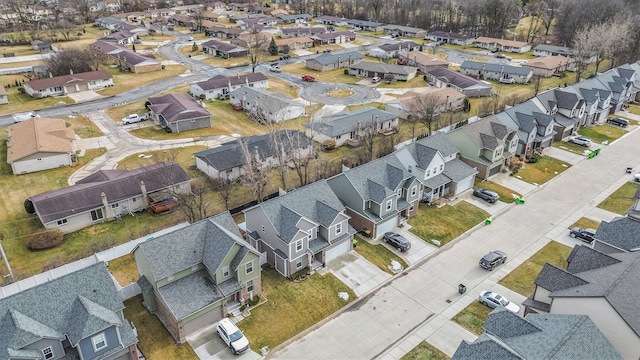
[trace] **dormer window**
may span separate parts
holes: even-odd
[[[386,210],[389,211],[392,209],[393,201],[391,200],[387,200],[386,205]]]
[[[96,352],[103,349],[107,347],[107,342],[106,337],[104,333],[101,333],[91,338],[93,346],[94,352]]]
[[[414,185],[411,189],[411,196],[414,197],[417,195],[417,185]]]
[[[336,226],[335,234],[338,235],[342,233],[342,223],[338,223]]]
[[[302,240],[298,240],[298,242],[297,240],[295,244],[296,250],[297,252],[301,251],[303,248],[303,242]]]

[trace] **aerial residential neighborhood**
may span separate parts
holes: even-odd
[[[640,236],[640,29],[636,20],[640,5],[625,0],[539,1],[492,0],[436,2],[334,1],[207,2],[195,0],[149,1],[17,1],[0,4],[0,141],[2,145],[0,233],[0,358],[5,359],[369,359],[583,359],[640,359],[639,264]]]

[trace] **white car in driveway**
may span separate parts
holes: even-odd
[[[576,144],[582,146],[586,147],[590,147],[592,145],[592,141],[590,139],[580,136],[573,136],[569,138],[568,142]]]
[[[146,120],[148,118],[146,114],[131,114],[124,118],[123,118],[121,123],[124,125],[127,124],[131,124],[139,122]]]
[[[512,312],[517,314],[520,310],[519,306],[513,303],[508,300],[503,296],[494,292],[486,291],[482,291],[479,296],[479,302],[484,305],[493,308],[502,307]]]
[[[237,326],[228,318],[224,318],[218,322],[216,328],[218,335],[225,343],[231,350],[234,355],[237,355],[245,351],[249,348],[249,342],[248,340]]]

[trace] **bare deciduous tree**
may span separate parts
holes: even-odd
[[[263,167],[261,162],[260,155],[254,147],[254,149],[250,149],[246,139],[240,138],[238,141],[245,160],[245,164],[243,168],[244,171],[241,177],[244,183],[249,184],[252,188],[255,198],[259,203],[263,201],[265,194],[266,187],[268,182],[267,173]]]
[[[432,128],[434,123],[437,118],[438,111],[438,107],[441,102],[436,94],[420,94],[415,97],[411,105],[412,109],[412,115],[416,117],[417,121],[425,125],[428,131],[428,135],[430,136],[432,132]]]
[[[47,71],[54,76],[67,75],[71,73],[79,73],[97,70],[95,49],[88,47],[83,49],[77,48],[68,48],[55,54],[44,61]]]
[[[251,33],[243,34],[242,38],[246,43],[248,52],[248,56],[251,64],[252,73],[255,73],[255,70],[258,65],[265,60],[269,53],[266,50],[270,41],[270,35],[265,34],[258,31],[254,29]]]

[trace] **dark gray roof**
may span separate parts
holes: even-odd
[[[326,28],[322,27],[291,27],[289,28],[283,28],[279,31],[284,34],[297,34],[298,36],[303,35],[311,36],[312,35],[321,34],[326,33]]]
[[[281,239],[287,243],[291,242],[297,231],[296,225],[301,218],[304,218],[328,228],[339,213],[345,210],[345,207],[328,185],[326,180],[321,180],[289,192],[264,202],[258,206],[262,207],[265,214],[278,232]]]
[[[207,80],[195,83],[204,90],[207,90],[225,88],[229,86],[234,86],[244,84],[252,84],[256,82],[267,81],[268,79],[263,73],[257,72],[258,73],[253,73],[233,76],[217,75]]]
[[[197,311],[222,299],[225,295],[211,280],[206,270],[202,269],[179,279],[159,288],[158,291],[162,299],[174,315],[177,320],[181,320]]]
[[[364,20],[352,19],[348,19],[347,22],[349,25],[356,26],[360,26],[371,27],[375,26],[378,27],[386,25],[383,23],[375,22]]]
[[[459,39],[464,40],[471,39],[475,39],[475,36],[472,36],[464,34],[452,32],[438,31],[431,31],[433,32],[428,32],[427,36],[428,35],[444,38]]]
[[[620,263],[620,260],[614,258],[609,255],[593,249],[591,247],[579,245],[574,247],[567,258],[567,271],[573,274],[577,274],[582,272],[596,269],[615,264]]]
[[[206,48],[211,48],[227,52],[247,51],[247,49],[230,43],[213,39],[202,43],[201,45]]]
[[[398,158],[392,154],[375,160],[368,163],[351,169],[337,176],[346,176],[357,192],[365,202],[371,200],[379,204],[384,200],[396,192],[396,190],[405,184],[407,180],[414,177],[411,173],[406,170]]]
[[[534,46],[534,51],[537,50],[542,51],[546,51],[550,52],[554,54],[566,56],[573,56],[575,52],[574,49],[568,48],[569,47],[550,45],[544,44],[540,44],[535,47]]]
[[[462,126],[460,131],[464,131],[475,144],[478,148],[494,150],[500,147],[504,147],[504,143],[508,134],[512,131],[500,122],[493,115],[468,124]]]
[[[156,192],[168,186],[190,181],[190,177],[178,164],[169,162],[163,162],[131,170],[101,170],[79,181],[74,185],[32,196],[29,198],[33,203],[42,222],[46,223],[97,208],[102,206],[101,192],[105,194],[111,203],[141,195],[141,182],[144,181],[148,193]]]
[[[356,51],[352,51],[345,53],[323,53],[319,55],[312,59],[307,60],[307,62],[315,62],[324,65],[338,63],[339,61],[364,59],[364,56],[360,52]]]
[[[201,159],[209,165],[219,171],[222,171],[242,166],[247,162],[239,140],[234,140],[214,148],[195,153],[194,156]],[[242,138],[242,141],[246,142],[247,148],[253,153],[257,152],[262,160],[276,155],[276,149],[274,145],[270,133],[263,135],[258,135]],[[277,143],[289,153],[294,145],[302,149],[309,147],[312,142],[302,132],[289,130],[281,130],[274,134]]]
[[[582,359],[586,358],[599,359],[622,359],[619,353],[599,330],[587,315],[529,314],[524,318],[505,309],[500,308],[491,312],[484,326],[486,332],[473,343],[463,342],[465,346],[460,353],[456,352],[451,359],[479,359],[481,354],[491,354],[492,350],[498,357],[491,355],[487,358],[496,359]],[[473,351],[477,345],[479,353]]]
[[[236,247],[240,248],[249,246],[243,239],[236,225],[228,212],[224,212],[156,238],[151,239],[140,244],[134,249],[135,253],[143,258],[153,278],[147,279],[152,283],[189,268],[194,265],[203,264],[213,273],[218,269],[227,255]]]
[[[422,145],[439,151],[445,157],[458,153],[459,151],[446,135],[447,134],[442,133],[438,133],[433,135],[425,137],[414,142],[418,145]]]
[[[466,89],[477,86],[486,87],[490,88],[491,85],[478,80],[471,77],[457,72],[444,67],[435,67],[429,68],[426,72],[430,75],[439,79],[449,84],[452,84],[462,89]]]
[[[306,127],[314,129],[328,136],[333,137],[355,131],[360,127],[364,127],[368,126],[376,121],[380,123],[399,118],[398,115],[373,107],[366,107],[352,111],[345,111],[326,116],[319,120],[304,124]]]
[[[310,36],[313,39],[318,39],[322,40],[335,39],[342,36],[355,37],[354,33],[350,31],[333,31],[335,32],[321,33]]]
[[[407,75],[417,71],[416,67],[407,66],[403,65],[389,64],[373,62],[366,61],[362,61],[351,65],[350,64],[349,68],[354,69],[358,69],[385,74],[402,74]]]
[[[74,347],[80,340],[100,332],[113,325],[119,326],[122,343],[122,349],[138,342],[129,324],[118,316],[124,307],[113,280],[104,263],[101,262],[15,294],[0,300],[0,327],[2,331],[0,338],[0,358],[7,359],[13,354],[20,353],[24,347],[44,338],[64,341],[67,337]]]
[[[289,106],[299,107],[303,107],[304,105],[292,99],[286,95],[281,93],[268,91],[267,89],[248,87],[241,87],[230,92],[230,96],[246,100],[247,102],[261,104],[263,108],[268,108],[269,111],[276,111],[280,109],[283,109]],[[269,106],[265,105],[269,103]]]
[[[469,177],[478,173],[477,169],[473,168],[459,159],[457,158],[452,160],[445,163],[443,174],[450,178],[453,182],[458,182]]]
[[[380,49],[388,52],[389,51],[403,50],[406,51],[414,49],[419,47],[420,45],[412,41],[403,41],[399,43],[386,43],[379,46],[377,47]]]
[[[570,273],[551,264],[546,263],[541,270],[539,274],[534,281],[535,284],[552,292],[558,290],[569,288],[586,284],[587,282],[580,278]]]
[[[617,217],[609,222],[605,221],[601,222],[596,232],[595,237],[598,241],[605,243],[625,251],[636,251],[640,249],[640,221],[627,217]]]
[[[460,66],[461,69],[482,70],[490,72],[507,74],[521,76],[527,76],[532,73],[532,69],[519,66],[515,66],[506,64],[491,63],[483,62],[468,61],[464,61]]]

